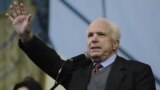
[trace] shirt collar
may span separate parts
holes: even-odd
[[[107,59],[102,62],[101,63],[102,66],[105,67],[109,66],[111,64],[115,61],[117,54],[114,54]]]

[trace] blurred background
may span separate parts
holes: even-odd
[[[122,35],[119,51],[118,50],[119,55],[123,56],[129,59],[133,59],[139,61],[149,64],[153,70],[156,81],[157,90],[160,90],[160,59],[160,40],[157,38],[160,38],[159,33],[160,35],[160,14],[159,10],[160,6],[160,0],[16,0],[18,2],[23,2],[26,7],[28,12],[32,14],[32,24],[33,32],[45,43],[49,46],[57,50],[61,57],[65,59],[70,58],[73,56],[80,54],[86,51],[86,32],[88,24],[93,20],[100,17],[104,17],[109,19],[117,23],[120,28]],[[52,87],[54,80],[52,79],[42,71],[32,62],[29,59],[19,48],[17,44],[18,43],[18,39],[11,24],[4,14],[7,12],[9,6],[14,0],[0,0],[0,62],[0,90],[12,90],[14,85],[19,82],[23,80],[27,76],[31,76],[39,82],[45,90],[48,90]],[[64,88],[60,86],[55,90],[64,90]]]

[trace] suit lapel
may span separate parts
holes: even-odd
[[[124,78],[125,74],[124,73],[125,68],[124,70],[123,60],[121,60],[121,59],[118,55],[116,59],[116,60],[113,64],[112,68],[108,77],[107,85],[106,86],[107,90],[118,90],[118,86],[119,87],[121,82]]]
[[[85,71],[82,73],[81,79],[81,83],[79,83],[83,85],[81,86],[85,88],[80,90],[87,90],[87,86],[90,79],[92,66],[91,64],[90,66],[83,70]]]
[[[90,78],[92,65],[88,65],[90,66],[83,68],[85,67],[78,69],[78,70],[74,72],[74,74],[72,78],[73,81],[71,81],[70,89],[68,90],[87,90],[87,86]]]

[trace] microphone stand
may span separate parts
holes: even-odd
[[[67,61],[81,60],[88,58],[89,58],[87,53],[83,53],[85,54],[81,54],[72,58],[70,58],[70,59],[65,61],[62,65],[58,71],[58,73],[56,77],[55,82],[53,86],[50,90],[54,90],[60,83],[56,81],[58,80],[64,66]]]
[[[60,69],[59,68],[58,73],[56,77],[55,82],[53,86],[50,90],[54,90],[59,84],[57,81],[60,75],[63,68],[63,67],[67,61],[65,61],[62,65]]]

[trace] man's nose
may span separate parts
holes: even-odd
[[[98,35],[96,34],[94,34],[92,40],[92,42],[97,42],[98,40]]]

